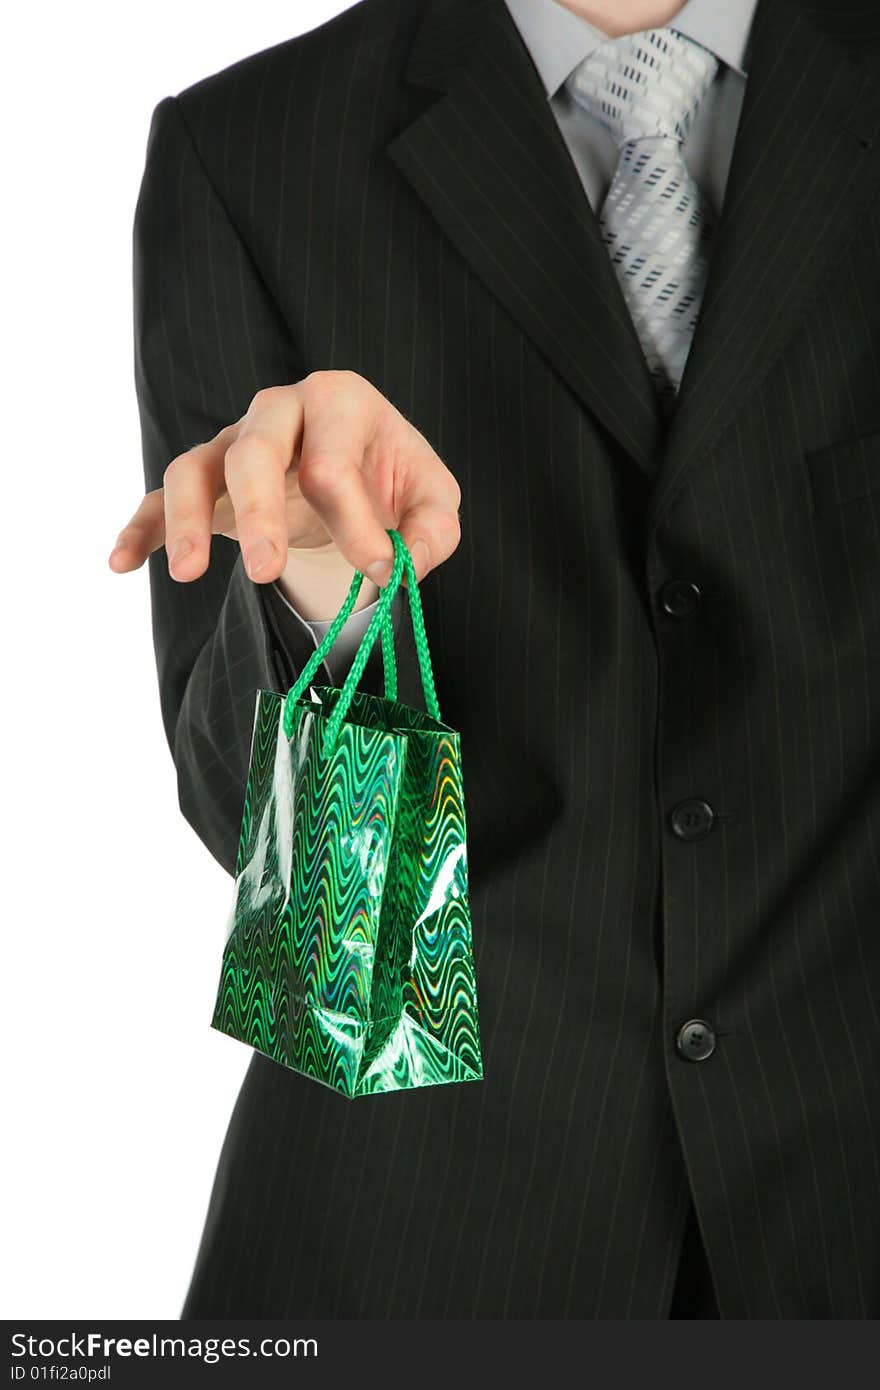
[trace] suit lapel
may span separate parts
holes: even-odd
[[[647,533],[649,538],[697,461],[739,411],[794,332],[823,278],[839,263],[865,209],[877,193],[880,180],[880,111],[877,58],[855,57],[834,35],[835,26],[855,36],[861,0],[813,0],[809,12],[800,0],[759,0],[753,24],[748,78],[724,204],[699,321],[650,504]]]
[[[409,59],[407,82],[442,94],[386,146],[388,153],[471,267],[536,344],[569,387],[650,478],[654,474],[665,429],[644,357],[591,209],[531,59],[502,0],[431,0]]]
[[[597,225],[531,59],[502,0],[428,0],[406,73],[408,83],[431,92],[429,106],[389,142],[387,152],[462,255],[586,407],[652,481],[647,540],[701,457],[739,411],[793,334],[823,279],[839,261],[880,184],[880,67],[875,49],[851,42],[866,11],[859,0],[787,0],[758,0],[749,52],[749,75],[701,314],[672,421],[662,419],[641,348]]]

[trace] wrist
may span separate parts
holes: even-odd
[[[355,571],[334,547],[324,547],[317,549],[289,549],[286,564],[276,582],[283,596],[302,618],[308,621],[331,621],[337,614],[349,591]],[[364,575],[352,612],[357,612],[377,600],[380,590],[374,582]]]

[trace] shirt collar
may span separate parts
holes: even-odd
[[[607,35],[555,0],[505,0],[508,9],[533,60],[549,97],[553,97],[574,69],[597,45],[608,40]],[[757,0],[729,0],[723,5],[716,0],[686,0],[684,6],[665,27],[674,28],[707,48],[744,78],[747,44]]]

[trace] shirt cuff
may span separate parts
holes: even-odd
[[[329,653],[324,659],[334,685],[341,686],[344,680],[343,672],[347,673],[379,601],[378,597],[374,602],[350,614],[336,638]],[[283,592],[277,582],[273,581],[273,587],[280,600],[311,633],[317,649],[335,619],[323,620],[306,619],[296,609]]]

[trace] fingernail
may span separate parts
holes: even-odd
[[[417,538],[411,545],[409,549],[417,579],[422,575],[427,568],[429,559],[429,553],[427,545],[423,539]]]
[[[267,563],[277,555],[276,547],[266,537],[261,537],[251,545],[245,553],[244,558],[245,566],[250,577],[253,577],[264,568]]]
[[[365,570],[366,575],[375,583],[380,587],[386,587],[393,568],[392,564],[386,561],[381,560],[372,563]]]
[[[191,540],[185,537],[177,540],[173,546],[169,556],[169,561],[172,568],[193,549],[193,544]]]

